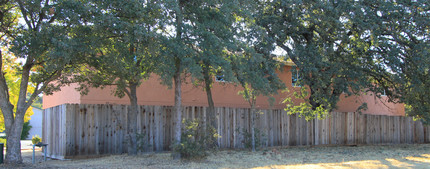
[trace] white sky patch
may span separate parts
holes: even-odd
[[[287,56],[287,52],[281,48],[277,46],[276,46],[274,51],[271,53],[278,56]]]

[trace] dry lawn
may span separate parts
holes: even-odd
[[[345,146],[291,147],[280,147],[264,149],[256,152],[252,152],[245,150],[225,150],[212,153],[206,159],[190,161],[173,160],[169,153],[154,153],[135,156],[119,155],[114,155],[103,157],[87,159],[61,160],[49,160],[44,162],[40,152],[37,153],[37,164],[31,165],[31,152],[27,151],[23,152],[24,164],[17,166],[0,165],[0,168],[158,168],[242,168],[324,168],[415,168],[430,168],[430,144],[414,144],[412,145],[393,145],[359,146],[355,147]]]

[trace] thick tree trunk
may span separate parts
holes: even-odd
[[[13,126],[6,134],[7,143],[6,148],[6,154],[5,163],[13,164],[17,164],[22,163],[21,148],[20,140],[24,121],[24,119],[20,117],[16,117],[14,123],[11,125]]]
[[[207,113],[208,113],[209,119],[210,120],[209,123],[210,126],[215,128],[216,126],[217,128],[217,124],[215,111],[214,102],[212,96],[211,89],[210,87],[206,87],[206,92],[208,101],[208,105],[209,105]]]
[[[137,85],[137,83],[131,83],[130,86],[130,90],[129,94],[130,102],[131,105],[127,116],[127,123],[128,143],[128,154],[131,155],[136,155],[137,153],[137,116],[138,112],[137,95],[136,91]]]
[[[207,95],[208,105],[209,106],[207,111],[208,119],[208,125],[206,134],[212,134],[211,132],[211,128],[212,128],[216,129],[217,125],[217,121],[215,111],[214,102],[212,97],[211,86],[212,82],[209,72],[208,64],[205,64],[205,67],[203,68],[204,80],[205,86],[205,90]],[[213,143],[216,144],[217,142],[217,138],[212,136],[209,136]]]
[[[174,135],[174,144],[180,144],[181,142],[181,135],[182,113],[181,106],[182,108],[181,97],[181,86],[180,67],[177,67],[177,69],[174,76],[175,94],[175,101],[174,110],[175,116]],[[173,155],[175,159],[179,159],[181,154],[177,153]]]
[[[24,117],[25,113],[28,108],[25,101],[29,76],[29,72],[30,68],[27,63],[24,67],[22,76],[21,81],[18,103],[17,104],[17,111],[14,118],[14,111],[13,113],[14,106],[10,102],[8,88],[4,74],[3,69],[2,51],[0,51],[0,102],[0,106],[4,119],[6,135],[7,142],[6,149],[6,154],[5,163],[13,164],[17,164],[22,163],[21,150],[20,139],[24,122]]]

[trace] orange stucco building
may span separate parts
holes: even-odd
[[[129,97],[120,98],[113,96],[112,91],[113,87],[107,87],[103,89],[94,88],[90,89],[88,95],[81,95],[75,89],[77,84],[64,87],[60,91],[48,96],[44,96],[43,105],[44,109],[67,103],[86,104],[129,104]],[[339,103],[337,112],[354,112],[363,102],[367,103],[368,109],[362,112],[366,114],[404,116],[404,104],[396,104],[387,102],[383,95],[380,99],[370,93],[365,95],[348,97],[342,96]],[[168,106],[174,104],[174,90],[162,85],[157,75],[152,75],[149,79],[143,82],[137,90],[138,104],[143,105],[164,105]],[[225,82],[214,82],[212,90],[213,99],[216,107],[241,107],[245,108],[250,107],[248,103],[238,93],[242,88],[231,83]],[[184,106],[208,106],[206,92],[200,87],[194,86],[188,79],[182,86],[182,102]],[[279,73],[280,78],[286,85],[290,92],[280,92],[274,96],[276,101],[272,108],[281,109],[286,106],[281,102],[287,97],[291,96],[294,90],[299,90],[299,87],[293,87],[292,84],[291,66],[286,66],[284,71]],[[266,97],[261,96],[257,98],[257,108],[266,109],[271,107]],[[294,100],[295,103],[300,103],[302,100]]]

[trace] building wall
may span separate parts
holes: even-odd
[[[37,108],[31,107],[33,110],[34,114],[32,115],[30,120],[29,121],[31,127],[32,125],[32,127],[29,132],[27,139],[32,139],[32,136],[37,135],[40,137],[42,137],[42,124],[43,114],[43,110]]]
[[[103,89],[90,89],[89,95],[80,96],[78,92],[74,89],[76,85],[62,87],[62,91],[58,92],[51,96],[44,96],[44,109],[66,103],[95,104],[129,104],[129,100],[127,96],[123,98],[119,98],[112,95],[114,87],[107,87]],[[388,103],[383,99],[376,98],[370,95],[357,96],[345,98],[341,95],[341,101],[339,102],[337,112],[354,112],[363,102],[367,102],[368,109],[362,112],[369,114],[400,115],[404,115],[404,109],[403,104],[396,104]],[[149,79],[143,82],[137,90],[138,102],[139,105],[164,105],[169,106],[174,105],[174,89],[168,87],[161,84],[158,76],[152,75]],[[231,83],[225,82],[214,82],[212,90],[213,99],[216,107],[232,107],[245,108],[250,107],[248,103],[238,93],[242,88]],[[284,92],[280,91],[274,96],[275,102],[273,106],[269,104],[267,97],[261,96],[257,98],[257,108],[266,109],[271,107],[278,109],[283,109],[286,105],[281,102],[286,98],[292,96],[293,91],[300,90],[300,87],[291,87],[291,76],[290,67],[286,67],[284,71],[278,73],[279,77],[286,85],[290,92]],[[182,101],[184,106],[208,106],[206,93],[201,86],[197,87],[193,85],[189,78],[183,83],[182,90]],[[298,104],[304,101],[300,99],[293,99],[293,102]]]
[[[74,103],[79,104],[80,102],[81,97],[79,92],[74,89],[78,87],[78,85],[76,84],[72,84],[68,86],[66,86],[61,88],[61,91],[54,92],[52,95],[44,95],[43,98],[43,109],[60,105],[66,103]]]

